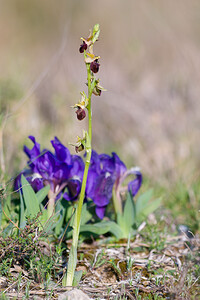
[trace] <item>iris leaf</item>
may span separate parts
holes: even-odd
[[[131,228],[133,225],[135,221],[135,204],[131,193],[129,192],[128,191],[126,201],[125,203],[123,217],[124,215],[124,221],[126,225],[127,228]]]
[[[148,203],[152,197],[153,195],[153,189],[150,189],[138,197],[137,201],[136,202],[136,211],[137,219],[139,215],[143,214],[144,210],[147,208],[148,204]]]
[[[43,201],[48,194],[48,193],[50,189],[50,185],[48,185],[38,191],[36,194],[37,199],[39,204]]]
[[[83,272],[82,270],[78,271],[75,271],[73,281],[72,287],[73,285],[73,287],[78,286],[79,283],[81,279]]]
[[[104,234],[109,232],[113,234],[117,239],[121,239],[119,238],[123,237],[123,233],[119,225],[116,223],[112,221],[104,221],[94,224],[90,224],[82,225],[80,228],[80,232],[83,232],[88,231],[99,235]]]
[[[99,223],[93,224],[89,224],[81,225],[80,230],[80,232],[83,232],[88,231],[99,235],[104,234],[110,231],[110,227],[108,223],[107,225],[107,222],[103,223],[105,222],[101,222]]]
[[[29,183],[23,175],[22,175],[21,179],[22,185],[22,189],[24,201],[25,204],[27,209],[27,214],[32,218],[36,217],[39,212],[40,212],[40,208],[39,205],[38,200],[35,193],[33,189]]]
[[[81,218],[81,225],[83,225],[87,223],[87,222],[91,220],[92,216],[92,215],[89,211],[87,207],[87,203],[84,203],[82,207]]]

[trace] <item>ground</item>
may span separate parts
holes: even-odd
[[[159,224],[150,224],[145,222],[136,236],[129,241],[125,240],[115,241],[103,236],[97,240],[92,239],[82,243],[79,248],[77,271],[83,271],[81,280],[77,286],[92,299],[197,299],[200,294],[199,286],[200,280],[200,238],[187,231],[185,232],[171,232]],[[0,257],[1,259],[1,276],[0,280],[1,292],[1,299],[57,299],[59,295],[65,292],[66,288],[62,285],[63,275],[66,269],[66,259],[70,242],[61,244],[67,246],[62,255],[59,255],[57,250],[58,242],[49,242],[47,237],[38,234],[38,240],[33,241],[34,232],[30,228],[26,228],[20,239],[9,238],[1,239]]]

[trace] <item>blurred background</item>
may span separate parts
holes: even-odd
[[[169,1],[154,0],[144,1],[113,0],[107,1],[55,0],[16,0],[10,1],[0,0],[0,110],[6,120],[1,120],[1,138],[0,148],[4,150],[5,169],[11,176],[18,170],[25,167],[27,159],[22,150],[24,144],[31,145],[27,139],[28,135],[34,135],[43,148],[51,148],[50,140],[57,136],[74,154],[74,149],[67,143],[76,141],[76,135],[82,135],[82,128],[86,128],[86,122],[77,121],[75,113],[71,107],[80,100],[80,91],[86,90],[86,71],[83,59],[78,50],[81,43],[80,37],[87,37],[94,24],[99,22],[101,30],[100,38],[95,47],[95,54],[101,56],[99,76],[101,85],[108,90],[99,97],[93,97],[93,148],[100,153],[105,152],[109,154],[113,151],[117,152],[122,160],[129,166],[139,165],[143,172],[156,181],[172,181],[182,177],[193,179],[199,173],[200,159],[200,47],[200,2],[195,0]]]

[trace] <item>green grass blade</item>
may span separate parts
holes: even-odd
[[[26,224],[25,212],[25,208],[23,198],[21,190],[20,193],[20,207],[19,222],[19,226],[20,228],[24,228]]]
[[[2,223],[2,201],[0,201],[0,227]],[[0,198],[0,200],[1,200],[1,199]]]

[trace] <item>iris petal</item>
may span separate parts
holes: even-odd
[[[56,136],[51,142],[55,150],[56,156],[56,158],[62,162],[64,162],[69,165],[73,162],[71,162],[71,157],[69,149],[62,144]]]
[[[102,207],[96,206],[95,211],[97,216],[101,219],[103,219],[103,218],[105,214],[106,206]]]
[[[128,187],[128,189],[131,193],[133,197],[137,194],[141,186],[142,182],[142,175],[140,171],[136,171],[134,174],[136,175],[136,177],[133,181],[129,182]]]

